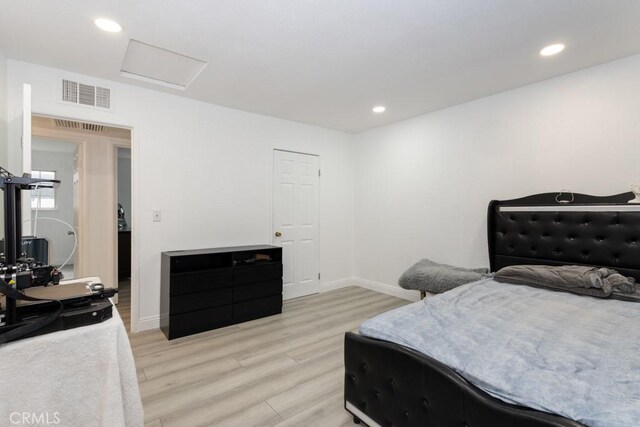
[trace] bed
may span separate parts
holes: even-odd
[[[440,361],[448,359],[436,351],[437,359],[422,352],[384,339],[377,339],[347,332],[345,340],[345,409],[353,414],[356,422],[364,421],[367,425],[396,426],[579,426],[583,424],[563,416],[514,402],[510,403],[489,393],[485,384],[474,385],[452,367]],[[522,264],[565,265],[569,264],[609,267],[640,280],[640,206],[626,203],[635,196],[631,193],[600,197],[578,194],[563,194],[547,193],[511,200],[490,202],[488,213],[488,238],[491,271],[508,266]],[[569,301],[584,303],[589,297],[570,295]],[[606,303],[631,304],[635,303],[594,299],[593,304]],[[552,291],[535,290],[552,294],[560,294]]]

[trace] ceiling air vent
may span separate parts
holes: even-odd
[[[104,131],[104,127],[105,126],[96,124],[90,123],[82,123],[82,129],[87,131],[98,132],[102,132]]]
[[[64,79],[62,81],[62,100],[66,102],[105,109],[110,109],[110,89],[91,85],[84,84]]]
[[[55,126],[61,128],[82,130],[86,131],[95,132],[101,133],[105,131],[105,126],[93,123],[79,122],[70,120],[60,119],[54,119]]]
[[[54,119],[56,127],[66,128],[79,129],[81,125],[79,122],[69,120],[59,119]]]

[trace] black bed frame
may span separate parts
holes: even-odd
[[[350,332],[345,335],[345,409],[353,415],[356,423],[364,422],[370,426],[485,426],[489,427],[582,426],[578,422],[537,410],[508,404],[491,396],[473,385],[446,365],[426,355],[397,344],[365,337]],[[510,265],[527,264],[564,265],[569,264],[609,267],[640,280],[640,206],[626,203],[635,196],[630,192],[606,197],[566,193],[545,193],[512,200],[490,202],[488,213],[488,239],[491,272]]]

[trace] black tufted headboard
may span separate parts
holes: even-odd
[[[496,271],[505,266],[523,264],[565,265],[570,264],[609,267],[640,281],[640,205],[626,203],[635,196],[630,192],[611,196],[601,197],[578,194],[573,195],[552,193],[539,194],[518,199],[490,202],[488,213],[488,238],[491,271]],[[567,200],[563,204],[556,200]]]

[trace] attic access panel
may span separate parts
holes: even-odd
[[[130,40],[121,69],[121,75],[131,78],[176,89],[183,90],[187,88],[203,70],[207,64],[206,62],[158,47],[135,40]]]

